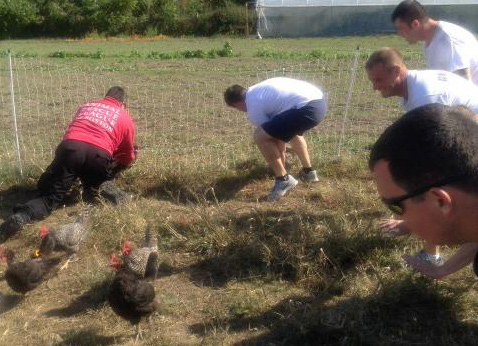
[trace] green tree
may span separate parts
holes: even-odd
[[[111,35],[126,34],[130,34],[134,32],[134,27],[135,19],[133,15],[133,12],[137,4],[138,0],[98,0],[99,5],[99,9],[98,13],[95,17],[95,26],[99,32],[105,33]]]
[[[26,0],[0,0],[0,33],[1,37],[21,37],[27,35],[33,26],[34,27],[40,19],[38,9],[32,1]]]

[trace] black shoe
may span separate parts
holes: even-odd
[[[0,226],[0,244],[5,242],[9,238],[20,231],[24,225],[30,221],[30,217],[23,213],[15,213],[6,219]]]
[[[131,200],[131,195],[122,190],[117,186],[115,185],[113,181],[105,181],[105,182],[101,184],[99,189],[100,193],[101,196],[114,204],[119,204],[124,203],[130,200]]]

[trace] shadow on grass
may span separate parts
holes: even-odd
[[[16,205],[25,203],[30,200],[38,197],[38,191],[34,188],[20,185],[16,185],[0,192],[0,218],[5,219],[13,213],[13,209]],[[62,202],[63,205],[70,206],[75,204],[79,201],[79,197],[76,191],[70,191]]]
[[[258,336],[234,344],[235,346],[250,345],[286,345],[290,346],[327,345],[475,345],[478,334],[477,324],[466,323],[458,320],[458,313],[455,308],[455,302],[457,297],[433,285],[432,281],[419,277],[410,276],[403,280],[386,284],[379,293],[363,298],[356,297],[333,304],[321,297],[305,296],[292,296],[282,301],[261,315],[244,317],[239,316],[221,320],[213,319],[190,327],[191,332],[204,336],[219,330],[243,332],[256,328],[266,331]]]
[[[236,174],[227,176],[220,178],[215,181],[200,180],[196,177],[189,177],[190,180],[194,179],[195,181],[188,181],[188,177],[180,177],[176,176],[168,177],[165,181],[158,185],[148,188],[143,194],[144,197],[152,197],[160,199],[172,201],[178,203],[196,203],[208,201],[216,202],[227,201],[233,199],[237,193],[253,180],[260,180],[268,177],[272,174],[265,164],[261,164],[255,159],[251,160],[245,161],[236,165]]]
[[[13,309],[17,306],[24,300],[24,296],[22,295],[1,295],[0,293],[0,315],[1,315]]]
[[[19,185],[15,185],[17,186],[12,186],[7,189],[0,192],[0,218],[5,219],[11,215],[13,207],[18,204],[24,203],[31,199],[35,198],[37,195],[37,190],[33,188]]]
[[[359,264],[371,259],[375,261],[378,251],[388,253],[401,245],[403,240],[385,238],[372,230],[372,219],[368,224],[361,219],[361,229],[346,233],[345,227],[355,227],[345,223],[341,216],[328,214],[318,215],[295,212],[266,211],[243,215],[233,220],[225,221],[224,228],[228,234],[218,236],[219,240],[226,238],[227,242],[225,246],[213,239],[213,246],[203,250],[207,254],[206,258],[189,267],[190,277],[195,284],[213,287],[222,287],[232,280],[245,280],[257,277],[265,279],[281,279],[291,281],[307,280],[309,285],[320,291],[330,287],[341,289],[333,282],[339,282],[346,271],[353,270]],[[325,225],[327,232],[318,232],[316,228],[317,224]]]
[[[161,262],[158,267],[158,269],[156,277],[157,279],[170,276],[172,275],[180,272],[180,270],[179,270],[172,265],[172,264],[164,262]]]
[[[86,292],[76,298],[66,307],[60,309],[56,309],[50,310],[43,314],[50,317],[54,316],[59,317],[69,317],[80,314],[86,311],[91,309],[95,310],[101,308],[106,301],[109,288],[111,281],[109,279],[102,282],[98,283],[94,285]]]
[[[80,329],[74,328],[65,333],[62,337],[63,340],[54,346],[105,346],[117,343],[114,336],[106,336],[98,335],[98,331],[93,328]]]

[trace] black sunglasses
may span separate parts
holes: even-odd
[[[438,187],[446,185],[456,181],[463,180],[466,176],[456,176],[454,177],[449,177],[441,180],[432,184],[417,189],[413,191],[397,197],[391,198],[381,198],[382,202],[387,206],[392,213],[399,215],[403,215],[404,211],[403,201],[420,195],[426,192],[430,189],[434,187]]]

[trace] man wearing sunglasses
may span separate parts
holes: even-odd
[[[379,91],[383,97],[397,96],[402,98],[403,108],[408,111],[427,104],[438,103],[450,106],[463,105],[478,113],[478,87],[471,82],[451,72],[432,70],[408,70],[400,53],[393,48],[385,47],[374,52],[366,62],[366,71],[374,89]],[[407,231],[403,226],[401,220],[393,218],[381,220],[380,227],[386,232],[396,235],[406,235]],[[435,244],[426,244],[424,249],[416,255],[423,260],[437,264],[443,263],[438,248]],[[401,200],[390,204],[391,208],[395,209],[395,215],[400,213]]]
[[[439,104],[432,104],[417,108],[407,113],[387,128],[374,145],[369,158],[369,165],[381,199],[390,210],[401,217],[403,227],[408,231],[424,239],[430,243],[439,245],[450,244],[463,244],[459,251],[439,269],[409,256],[404,256],[405,260],[413,265],[425,274],[439,278],[457,270],[472,262],[478,249],[478,181],[478,125],[473,112],[464,107],[450,107]]]

